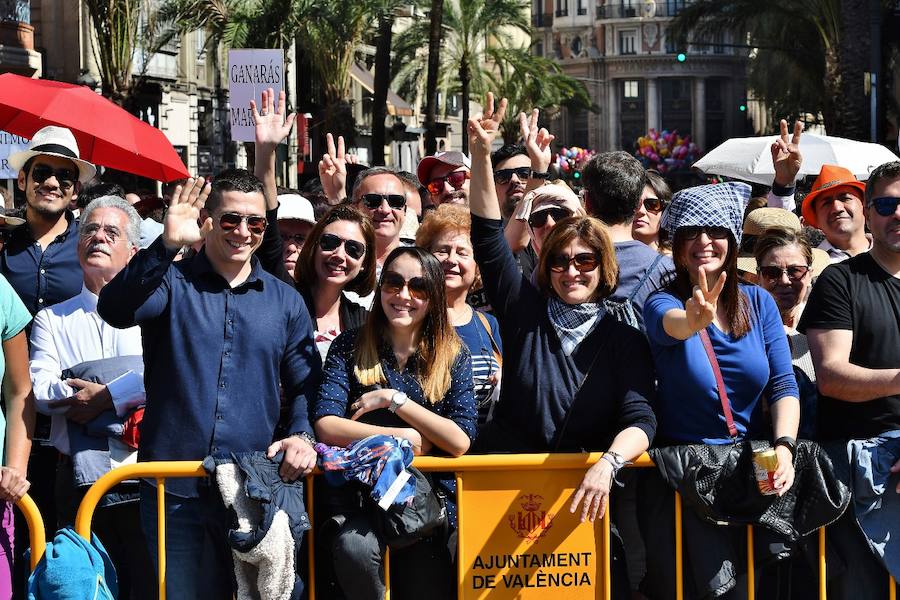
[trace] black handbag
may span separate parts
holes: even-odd
[[[412,504],[406,505],[391,505],[386,511],[372,501],[369,510],[375,520],[375,529],[385,543],[392,549],[406,548],[446,527],[447,519],[446,499],[443,493],[434,486],[430,477],[413,467],[407,468],[415,481],[416,489]]]

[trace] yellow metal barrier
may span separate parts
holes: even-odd
[[[200,461],[148,462],[120,467],[105,474],[89,489],[80,506],[76,518],[76,532],[86,539],[90,539],[90,524],[97,505],[105,493],[122,481],[142,478],[155,480],[157,484],[158,514],[159,599],[165,599],[165,510],[165,479],[172,477],[207,477]],[[455,472],[458,492],[462,492],[465,480],[461,474],[468,472],[503,471],[513,470],[524,471],[578,469],[586,469],[600,459],[603,453],[559,454],[540,454],[494,455],[470,455],[457,458],[416,457],[412,465],[423,471]],[[44,553],[44,545],[35,541],[44,541],[44,528],[37,508],[29,497],[25,496],[18,504],[28,522],[32,543],[32,570]],[[683,600],[683,556],[682,503],[680,495],[676,493],[674,515],[676,555],[676,600]],[[601,597],[605,600],[611,599],[610,528],[610,505],[601,522],[603,588]],[[755,599],[754,572],[753,527],[747,526],[748,582],[747,600]],[[819,599],[826,600],[825,529],[819,529]],[[314,527],[308,531],[309,563],[309,597],[315,599]],[[307,479],[307,505],[311,523],[314,523],[313,502],[314,478],[310,475]],[[645,468],[655,466],[648,455],[644,454],[633,462],[632,467]],[[465,576],[464,567],[460,562],[457,578],[461,594]],[[896,585],[894,579],[890,578],[889,600],[896,600]],[[385,600],[390,598],[387,557],[385,561],[387,592]],[[462,546],[466,529],[460,526],[458,544]],[[460,508],[459,523],[465,522],[463,512]]]
[[[22,512],[27,524],[29,530],[30,550],[30,570],[33,571],[43,556],[46,546],[46,534],[42,518],[38,508],[30,496],[26,494],[16,503],[17,508]]]

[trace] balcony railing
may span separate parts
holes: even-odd
[[[7,21],[20,22],[30,24],[30,4],[29,0],[0,0],[0,21]]]
[[[532,25],[535,27],[548,27],[552,25],[553,21],[553,13],[536,13],[532,15]]]
[[[690,0],[656,0],[656,2],[609,0],[604,4],[597,4],[596,9],[597,19],[649,18],[660,17],[664,18],[677,16],[686,5],[690,3]]]

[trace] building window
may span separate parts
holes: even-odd
[[[621,5],[621,15],[623,18],[634,17],[638,16],[636,4],[634,0],[622,0]]]
[[[587,9],[585,0],[577,0],[577,14],[580,15],[586,15],[587,13]]]
[[[725,54],[724,37],[724,33],[720,32],[716,32],[713,36],[712,41],[712,49],[714,54]]]
[[[685,7],[687,0],[666,0],[667,12],[667,16],[677,16]]]
[[[635,99],[639,98],[639,81],[635,80],[627,80],[623,82],[624,84],[624,89],[623,94],[625,99]]]
[[[675,42],[674,36],[670,35],[667,30],[665,37],[665,41],[664,48],[666,54],[676,54],[678,50],[677,46]]]
[[[568,0],[556,0],[556,17],[568,16]]]
[[[622,55],[632,55],[636,54],[636,50],[637,44],[636,45],[637,31],[635,30],[624,30],[619,32],[619,53]]]
[[[540,57],[544,55],[544,48],[543,41],[540,40],[534,43],[533,50],[533,54]]]
[[[194,32],[196,37],[195,38],[196,43],[195,48],[198,62],[204,62],[206,53],[206,33],[204,29],[199,29]]]

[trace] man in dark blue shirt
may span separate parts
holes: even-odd
[[[316,460],[307,406],[316,393],[321,374],[321,362],[315,345],[311,320],[300,295],[290,286],[263,271],[253,253],[261,243],[266,224],[262,183],[245,170],[220,172],[212,186],[193,178],[173,195],[162,236],[138,254],[101,292],[98,311],[114,327],[141,326],[145,366],[146,410],[142,426],[139,460],[197,460],[209,455],[267,449],[270,458],[283,451],[281,477],[290,481],[313,470]],[[204,479],[186,478],[167,482],[167,586],[170,597],[231,598],[229,554],[221,535],[223,510]],[[156,494],[149,484],[143,485],[141,513],[151,553],[156,553]],[[284,387],[289,437],[272,442],[281,411],[279,383]],[[212,536],[216,568],[200,568],[204,536]],[[181,247],[205,241],[203,249],[193,258],[172,262]]]

